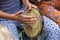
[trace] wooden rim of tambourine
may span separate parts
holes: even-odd
[[[10,33],[7,29],[8,28],[3,27],[5,26],[0,25],[0,40],[14,40],[14,39]]]
[[[37,36],[41,31],[42,27],[42,21],[40,11],[39,13],[38,9],[32,8],[31,11],[26,10],[25,13],[25,15],[30,16],[36,16],[37,21],[36,22],[33,26],[32,24],[30,28],[28,25],[24,24],[24,30],[27,35],[32,38]]]

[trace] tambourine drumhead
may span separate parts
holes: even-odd
[[[14,40],[14,39],[10,33],[5,27],[0,25],[0,40]]]
[[[36,22],[33,26],[32,24],[30,28],[28,25],[24,24],[24,30],[26,34],[30,37],[34,37],[38,35],[39,33],[40,31],[41,33],[42,25],[41,16],[38,10],[33,8],[32,9],[31,11],[26,10],[28,11],[25,11],[25,15],[30,16],[36,16],[37,21]]]

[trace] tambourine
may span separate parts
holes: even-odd
[[[37,19],[35,24],[34,24],[30,26],[26,25],[28,24],[23,24],[24,26],[24,30],[27,35],[32,38],[37,36],[41,31],[42,27],[42,20],[40,12],[39,13],[38,9],[32,8],[31,11],[26,10],[25,13],[25,15],[30,16],[36,16],[36,20]]]
[[[14,39],[11,34],[8,30],[8,29],[1,25],[0,26],[0,40],[14,40]]]

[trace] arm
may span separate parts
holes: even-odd
[[[26,2],[29,2],[29,0],[22,0],[23,3],[26,4]]]
[[[0,11],[0,18],[8,19],[13,20],[24,23],[25,24],[29,25],[34,24],[36,20],[35,21],[35,17],[33,16],[29,16],[23,15],[21,11],[20,11],[15,14],[9,14],[2,11]],[[34,18],[33,20],[30,19]]]
[[[0,18],[8,19],[12,20],[16,20],[17,18],[17,17],[13,15],[15,14],[9,14],[4,12],[0,10]]]
[[[22,0],[23,4],[27,7],[28,10],[31,10],[32,6],[34,8],[36,8],[38,7],[29,2],[29,0]]]

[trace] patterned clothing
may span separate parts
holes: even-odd
[[[51,6],[46,4],[41,4],[39,8],[41,13],[45,16],[43,16],[44,20],[44,32],[42,36],[46,35],[44,40],[60,40],[60,27],[59,29],[60,21],[60,11],[59,11],[55,9]],[[52,19],[53,19],[53,20],[52,21]]]
[[[43,15],[44,19],[44,34],[42,36],[46,35],[44,40],[60,40],[60,29],[58,24],[57,24],[52,20],[44,16]]]
[[[60,26],[57,24],[52,20],[45,16],[43,16],[44,22],[44,30],[42,34],[38,36],[38,40],[60,40]]]
[[[37,0],[36,0],[36,3],[35,4],[38,4],[37,6],[38,6],[38,7],[42,15],[43,14],[43,19],[44,19],[44,32],[39,37],[41,40],[60,40],[60,26],[59,26],[60,25],[60,11],[58,10],[57,9],[60,9],[60,0],[43,0],[43,2],[41,2],[42,4],[39,5],[39,2],[37,3]],[[57,8],[57,9],[54,8]],[[45,2],[44,2],[45,1]],[[53,20],[52,19],[53,19]],[[41,38],[40,37],[41,37]]]
[[[30,0],[36,5],[37,5],[42,15],[44,15],[52,19],[57,23],[60,25],[60,0],[39,0],[42,2],[40,2],[37,0],[32,0],[34,1]]]
[[[60,0],[43,0],[42,3],[50,5],[57,9],[60,9]]]
[[[9,14],[13,14],[19,11],[19,10],[21,10],[25,8],[22,8],[23,6],[21,6],[21,3],[20,0],[0,0],[0,10],[4,11],[5,12],[9,13]],[[18,22],[15,21],[12,21],[12,20],[2,19],[2,18],[0,18],[0,24],[6,27],[10,31],[14,38],[15,38],[15,40],[18,40],[19,37],[18,37],[18,31],[17,31],[17,27],[19,25],[19,27],[21,27],[21,24],[18,23]],[[18,25],[17,24],[18,24]]]
[[[59,25],[60,25],[60,11],[59,11],[51,6],[46,4],[41,4],[39,8],[41,13],[46,16],[53,20]]]
[[[43,15],[44,21],[44,31],[38,38],[38,40],[42,40],[40,39],[45,40],[60,40],[60,30],[58,24],[57,24],[52,20],[44,16]],[[0,3],[0,10],[5,11],[3,12],[12,13],[10,14],[15,13],[20,10],[21,10],[20,3],[20,1],[18,0],[1,0]],[[21,27],[22,25],[21,26],[18,22],[4,19],[0,19],[0,24],[5,26],[11,33],[15,39],[16,40],[18,40],[18,32],[16,28],[17,26]],[[24,37],[26,37],[25,35]],[[24,39],[26,40],[26,38]],[[42,9],[43,9],[43,8],[42,7]],[[24,34],[23,33],[23,35],[24,35]],[[28,38],[28,37],[27,36],[27,38]]]

